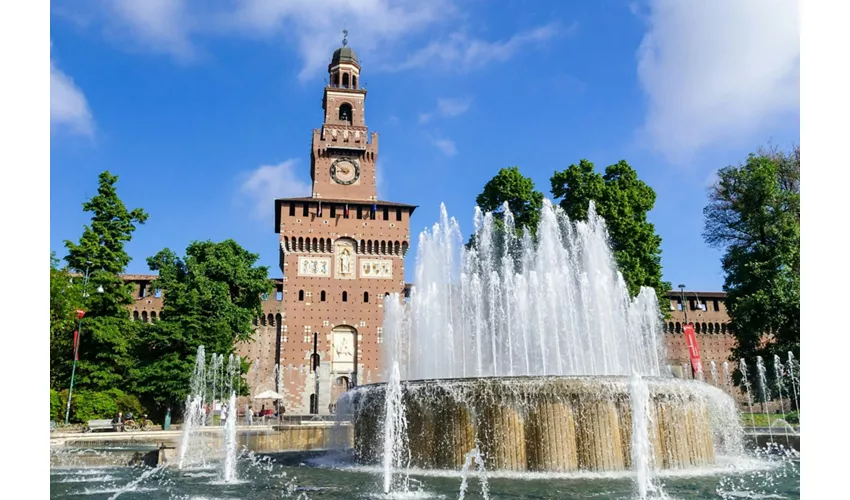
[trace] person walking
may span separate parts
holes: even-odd
[[[228,415],[228,408],[226,404],[223,404],[221,410],[220,414],[220,418],[222,426],[226,426],[227,419]]]
[[[253,425],[253,411],[252,406],[248,406],[248,408],[246,412],[246,423],[249,427]]]

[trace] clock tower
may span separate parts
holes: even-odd
[[[378,151],[378,133],[369,133],[365,120],[365,103],[367,91],[360,85],[360,65],[356,54],[348,45],[344,37],[342,47],[336,50],[328,67],[329,77],[324,92],[322,104],[324,115],[322,128],[313,130],[311,160],[312,198],[367,201],[377,200],[375,167]]]
[[[323,121],[321,129],[313,129],[310,168],[312,184],[312,196],[275,199],[275,230],[280,236],[280,267],[283,274],[281,292],[278,297],[283,309],[273,347],[271,342],[257,347],[253,355],[259,357],[261,366],[277,366],[276,388],[288,413],[331,413],[339,396],[354,385],[381,381],[385,370],[382,358],[384,300],[393,293],[403,295],[406,290],[404,260],[410,241],[410,218],[416,207],[408,204],[377,199],[376,184],[378,133],[369,133],[364,116],[366,92],[360,85],[360,66],[357,56],[344,39],[341,47],[334,51],[328,68],[329,80],[323,91]]]

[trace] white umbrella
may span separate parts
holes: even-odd
[[[276,400],[278,399],[282,399],[282,396],[276,392],[272,390],[267,390],[255,396],[255,399],[272,399]]]

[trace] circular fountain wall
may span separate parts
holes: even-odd
[[[401,382],[401,403],[407,427],[398,438],[404,460],[414,467],[456,470],[462,468],[467,453],[476,447],[482,452],[488,469],[519,471],[614,471],[632,468],[632,403],[627,377],[490,377],[466,379]],[[659,468],[687,468],[713,464],[718,453],[734,453],[741,443],[734,429],[740,430],[734,405],[725,393],[702,382],[660,378],[644,379],[649,391],[649,436],[654,462]],[[385,454],[385,423],[387,384],[373,384],[355,389],[346,398],[354,415],[355,450],[358,460],[368,463],[380,460]]]

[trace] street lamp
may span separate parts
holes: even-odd
[[[81,324],[85,311],[83,310],[77,310],[78,327],[75,333],[74,354],[72,368],[72,372],[68,397],[66,406],[65,425],[69,425],[69,415],[74,383],[76,363],[78,358],[79,347],[81,339]],[[87,261],[87,266],[85,270],[82,298],[88,298],[87,287],[89,279],[89,267],[92,263]],[[97,293],[104,293],[103,285],[99,285],[97,289]]]
[[[684,324],[686,325],[688,324],[687,311],[687,307],[685,299],[684,288],[685,290],[685,285],[683,284],[679,284],[678,287],[680,290],[682,309],[684,313]]]

